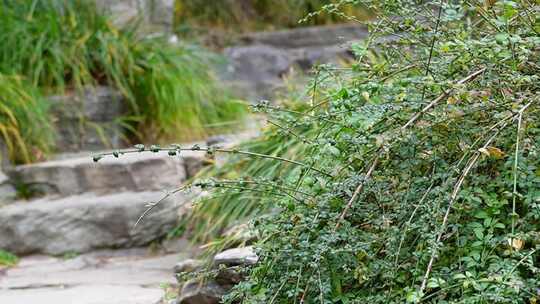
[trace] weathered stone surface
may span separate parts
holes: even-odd
[[[6,175],[0,170],[0,207],[15,200],[16,196],[16,190],[14,186],[11,183]]]
[[[170,269],[178,259],[187,257],[189,253],[185,252],[161,256],[151,255],[146,247],[126,250],[104,250],[81,255],[73,259],[66,260],[59,258],[40,256],[23,257],[18,266],[7,270],[0,274],[0,304],[26,304],[31,303],[56,304],[157,304],[163,296],[165,292],[161,285],[165,283],[174,286],[175,282],[170,273]]]
[[[224,53],[230,63],[227,70],[219,73],[224,82],[241,96],[252,102],[256,102],[262,99],[272,99],[285,91],[282,77],[294,68],[299,68],[304,72],[309,72],[315,64],[331,63],[338,64],[345,60],[351,59],[350,45],[352,41],[364,39],[369,32],[360,25],[341,25],[312,27],[270,32],[259,32],[247,34],[240,39],[240,44],[226,49]]]
[[[135,223],[147,208],[147,203],[156,201],[163,197],[163,192],[142,192],[140,193],[124,193],[98,197],[91,195],[75,196],[53,201],[39,200],[28,203],[20,202],[0,208],[0,247],[18,254],[40,253],[55,254],[61,254],[67,252],[87,252],[93,249],[102,248],[122,248],[141,246],[165,235],[176,225],[178,218],[179,204],[188,204],[191,200],[185,195],[180,193],[164,201],[156,207],[134,228]]]
[[[213,268],[218,270],[217,274],[213,280],[207,281],[191,280],[185,283],[179,295],[178,302],[181,304],[195,304],[206,303],[210,304],[219,303],[222,297],[235,285],[241,282],[244,278],[244,274],[241,267],[252,265],[258,261],[258,257],[255,254],[252,247],[244,247],[226,250],[216,255],[213,261]],[[189,260],[179,264],[175,268],[175,273],[188,272],[193,272],[200,269],[199,261],[193,260]]]
[[[220,303],[221,297],[225,294],[227,290],[217,283],[212,281],[202,284],[197,281],[190,281],[184,285],[180,293],[180,296],[178,300],[178,304],[216,304]]]
[[[57,149],[62,151],[98,150],[108,148],[117,148],[121,146],[121,139],[122,129],[116,120],[126,113],[126,103],[121,94],[117,91],[109,87],[100,86],[95,88],[87,88],[81,93],[75,93],[48,97],[52,104],[52,112],[55,118],[55,124],[58,132],[57,141]]]
[[[172,27],[174,19],[174,10],[175,0],[150,0],[150,21],[152,24],[161,25],[166,29],[170,29]]]
[[[350,41],[363,39],[368,36],[368,32],[365,27],[354,24],[346,24],[342,25],[320,26],[307,27],[288,30],[249,33],[240,38],[244,44],[262,44],[282,48],[301,48],[313,46],[321,46],[336,45]]]
[[[73,119],[84,118],[96,122],[105,122],[113,120],[125,112],[125,102],[123,97],[117,90],[104,86],[99,86],[95,88],[87,88],[80,94],[73,93],[65,95],[52,96],[48,99],[52,102],[53,112],[65,118]]]
[[[46,194],[54,194],[62,197],[89,192],[102,194],[115,193],[122,191],[137,191],[168,190],[179,187],[187,178],[183,158],[170,156],[164,153],[147,153],[125,154],[119,158],[107,157],[96,163],[89,156],[18,166],[9,171],[9,175],[20,183],[28,186],[32,190]],[[189,161],[194,163],[197,157],[193,154]]]
[[[142,1],[146,0],[96,0],[98,7],[107,13],[113,16],[113,20],[115,24],[119,25],[123,25],[136,19],[139,18],[139,14],[144,8]]]
[[[183,261],[176,264],[173,269],[176,276],[177,275],[183,273],[191,273],[201,269],[203,267],[204,263],[203,261],[194,259],[188,259]]]
[[[0,294],[0,303],[19,304],[37,303],[44,304],[71,304],[73,303],[82,304],[158,304],[163,296],[163,291],[158,287],[152,288],[148,288],[144,286],[108,285],[97,285],[69,286],[52,286],[44,288],[21,289],[2,291]]]
[[[224,232],[223,235],[225,237],[233,240],[237,243],[236,247],[251,243],[257,239],[255,232],[250,228],[248,224],[244,223],[245,224],[241,224],[233,226]]]
[[[110,14],[114,23],[121,26],[136,20],[143,21],[143,27],[146,29],[151,29],[166,32],[170,31],[173,24],[174,16],[174,0],[96,0],[97,3],[100,8]]]
[[[230,77],[236,80],[241,80],[257,82],[268,82],[277,79],[286,73],[291,64],[291,60],[289,54],[285,51],[275,47],[264,45],[253,45],[247,46],[232,47],[225,50],[225,54],[231,62],[229,69]]]
[[[241,272],[241,271],[240,267],[236,266],[232,267],[230,267],[219,270],[215,278],[215,282],[227,290],[231,288],[235,285],[239,283],[244,279],[244,275]]]
[[[254,251],[252,246],[247,246],[249,247],[235,248],[226,250],[218,254],[214,258],[214,265],[218,266],[219,265],[233,266],[244,265],[252,265],[258,262],[258,258]]]

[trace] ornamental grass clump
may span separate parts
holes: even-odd
[[[260,238],[256,245],[260,261],[249,269],[246,281],[235,287],[224,301],[229,303],[537,303],[540,299],[540,22],[540,3],[532,1],[353,1],[367,6],[377,17],[369,24],[370,38],[351,47],[357,58],[351,69],[323,67],[316,74],[309,106],[299,112],[262,102],[256,109],[267,113],[276,126],[273,136],[280,137],[285,149],[270,149],[274,154],[300,163],[285,163],[291,170],[263,170],[252,176],[240,175],[198,183],[206,189],[216,187],[215,198],[238,196],[252,209],[266,210],[252,221],[252,228]],[[258,162],[284,162],[274,159],[248,159],[242,168],[248,168]],[[295,154],[286,147],[293,137],[295,143]]]
[[[48,104],[38,90],[26,81],[17,76],[10,76],[0,73],[0,136],[5,146],[7,155],[1,155],[1,157],[5,157],[20,163],[27,163],[32,161],[41,155],[47,154],[53,142],[53,129],[50,122],[48,114]]]
[[[83,88],[104,85],[111,86],[121,92],[127,102],[129,111],[123,121],[129,122],[125,126],[130,135],[141,140],[154,141],[173,138],[177,140],[193,139],[212,132],[208,125],[227,122],[235,127],[243,117],[245,105],[234,100],[220,89],[212,72],[212,66],[218,61],[215,56],[190,43],[170,44],[165,37],[145,37],[137,22],[121,26],[114,25],[112,17],[99,10],[93,0],[48,0],[42,1],[26,0],[21,1],[4,1],[0,10],[0,73],[18,75],[47,95],[64,93],[68,91],[82,92]]]

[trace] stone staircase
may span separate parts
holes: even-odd
[[[139,154],[127,154],[119,158],[105,158],[96,164],[90,156],[84,156],[15,167],[7,174],[22,187],[26,188],[26,192],[41,195],[38,199],[16,201],[0,209],[0,248],[19,254],[43,253],[57,255],[67,252],[81,253],[102,248],[127,248],[143,246],[164,235],[175,227],[178,219],[180,207],[189,203],[193,196],[179,193],[164,200],[134,229],[135,223],[147,208],[147,204],[161,199],[168,191],[179,187],[195,174],[205,158],[203,153],[172,157],[164,153],[141,153]]]
[[[11,183],[16,183],[28,193],[37,196],[26,200],[18,200],[0,206],[0,249],[7,250],[22,257],[18,265],[11,268],[0,266],[0,303],[23,304],[37,302],[48,304],[166,304],[171,296],[176,297],[177,284],[173,274],[173,266],[178,262],[194,255],[197,250],[185,239],[163,239],[178,223],[179,215],[186,212],[199,191],[181,192],[169,196],[147,214],[142,221],[138,221],[148,208],[148,204],[160,200],[171,190],[177,189],[197,174],[208,160],[204,152],[186,151],[178,156],[170,156],[165,152],[154,153],[150,152],[124,154],[118,158],[106,157],[97,162],[93,162],[92,152],[58,155],[58,159],[29,165],[17,166],[6,172]],[[215,144],[228,149],[241,141],[257,135],[257,131],[233,135],[215,137],[197,145]]]
[[[84,152],[55,160],[15,167],[6,172],[12,182],[26,193],[36,196],[27,200],[18,200],[6,205],[0,205],[0,248],[20,255],[37,254],[59,255],[72,252],[83,253],[105,248],[131,248],[144,246],[163,237],[177,225],[180,213],[186,212],[198,191],[174,193],[162,201],[135,226],[135,224],[151,203],[158,201],[166,196],[168,192],[180,187],[197,174],[207,161],[205,153],[196,151],[184,151],[181,155],[170,156],[165,152],[152,153],[148,152],[125,154],[117,158],[111,156],[94,163],[91,152]],[[222,147],[230,147],[245,139],[253,137],[258,132],[246,132],[240,134],[216,137],[207,141],[211,144],[217,144]],[[203,148],[207,143],[196,143]]]

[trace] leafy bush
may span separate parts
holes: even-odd
[[[8,76],[0,73],[0,136],[7,149],[8,155],[2,155],[2,157],[8,157],[17,162],[29,162],[48,152],[51,146],[53,139],[53,130],[48,115],[48,104],[36,89],[19,77],[15,76]]]
[[[297,154],[285,148],[276,155],[294,158],[296,170],[281,171],[263,170],[250,179],[201,182],[200,186],[218,188],[216,200],[223,195],[247,198],[252,195],[248,209],[257,208],[259,202],[270,205],[270,211],[252,221],[260,238],[257,245],[260,262],[249,271],[248,279],[236,287],[225,302],[261,303],[536,303],[540,298],[540,157],[539,30],[538,5],[525,1],[470,1],[456,2],[388,0],[384,1],[361,1],[378,16],[370,25],[370,39],[353,47],[358,60],[352,69],[323,69],[316,80],[334,87],[310,102],[313,106],[303,111],[289,111],[261,103],[256,109],[270,113],[271,119],[288,130],[282,140],[285,146],[293,135],[306,152]],[[228,208],[211,201],[210,208]]]
[[[81,90],[84,86],[106,85],[115,86],[129,101],[131,121],[137,121],[131,128],[134,134],[145,135],[151,140],[173,137],[177,139],[192,139],[208,132],[207,124],[236,120],[242,117],[245,108],[241,103],[231,101],[228,95],[220,92],[210,68],[216,59],[201,49],[188,44],[172,45],[161,37],[148,38],[140,36],[137,24],[130,24],[122,28],[114,26],[110,17],[101,13],[92,0],[53,0],[39,1],[26,0],[22,1],[5,1],[0,12],[0,72],[25,76],[35,85],[48,94],[62,93],[68,90]]]

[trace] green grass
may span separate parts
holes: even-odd
[[[49,152],[53,141],[53,130],[48,115],[48,103],[41,95],[38,90],[25,81],[21,77],[4,75],[0,73],[0,137],[7,149],[7,157],[16,162],[23,163],[30,162]]]
[[[0,249],[0,266],[8,266],[8,267],[17,265],[19,258],[15,255],[7,251]]]
[[[240,191],[233,189],[225,189],[220,193],[204,198],[196,203],[194,208],[181,223],[181,233],[187,233],[196,243],[206,243],[204,254],[209,256],[233,245],[238,245],[239,240],[236,235],[223,236],[224,232],[236,225],[243,224],[258,215],[266,213],[274,204],[274,197],[249,191]],[[253,161],[244,156],[236,155],[229,155],[224,163],[206,167],[195,178],[199,180],[211,179],[224,180],[235,180],[242,179],[248,181],[274,180],[278,177],[285,178],[298,174],[299,168],[286,163],[266,160]],[[267,155],[284,157],[293,160],[303,158],[307,152],[305,145],[295,136],[283,133],[277,126],[268,123],[262,135],[239,144],[237,149]],[[277,102],[281,107],[295,111],[305,110],[309,105],[311,90],[306,91],[301,87],[304,85],[285,79],[289,89],[281,96],[277,96]],[[295,135],[309,137],[314,135],[315,130],[308,127],[296,131]]]
[[[61,94],[67,91],[80,91],[86,86],[107,85],[117,88],[124,96],[129,104],[129,122],[126,126],[133,138],[137,136],[137,141],[157,141],[170,138],[185,140],[198,138],[212,131],[206,125],[227,121],[236,121],[242,118],[245,105],[231,100],[230,96],[222,91],[211,71],[216,58],[198,47],[186,43],[174,45],[159,37],[151,38],[140,36],[136,23],[120,28],[112,24],[112,17],[100,13],[93,1],[77,0],[23,0],[19,1],[4,1],[0,14],[0,73],[23,76],[33,85],[46,94]]]
[[[218,0],[214,1],[198,0],[176,0],[175,15],[175,25],[180,33],[190,35],[197,35],[201,32],[218,32],[222,31],[239,33],[252,31],[271,30],[316,25],[323,25],[346,22],[348,20],[342,16],[355,16],[360,19],[368,19],[369,15],[365,8],[359,5],[345,4],[339,4],[339,11],[321,10],[325,5],[333,5],[343,1],[317,0],[240,0],[234,1]],[[221,40],[227,37],[214,37]],[[309,15],[309,18],[304,18]]]

